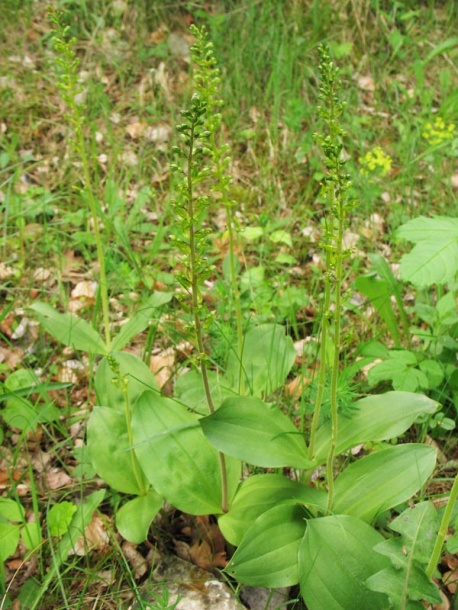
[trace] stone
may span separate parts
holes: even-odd
[[[286,604],[289,598],[289,588],[284,588],[273,590],[267,588],[244,586],[240,593],[241,600],[252,610],[277,610],[280,608],[286,608]]]
[[[244,606],[236,600],[229,587],[225,583],[218,580],[210,573],[190,563],[173,556],[168,556],[162,558],[154,570],[152,578],[156,585],[150,582],[142,589],[142,595],[146,603],[143,608],[147,609],[149,601],[154,602],[155,597],[161,597],[165,588],[168,592],[168,604],[173,608],[175,602],[180,599],[174,610],[244,610]],[[151,608],[158,607],[152,604]],[[134,605],[134,609],[139,607]]]

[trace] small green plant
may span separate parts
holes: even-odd
[[[402,299],[402,282],[395,279],[387,264],[380,255],[371,259],[377,278],[372,274],[357,279],[356,287],[369,298],[384,321],[395,344],[395,350],[381,347],[376,354],[380,361],[367,373],[370,388],[389,381],[395,390],[422,391],[440,402],[446,409],[452,405],[457,408],[455,375],[458,326],[458,315],[456,309],[456,280],[458,269],[458,237],[455,219],[437,216],[432,218],[418,217],[399,227],[397,237],[407,239],[415,244],[412,250],[401,257],[400,274],[403,280],[414,285],[418,293],[413,308],[418,320],[415,326],[409,327]],[[436,433],[453,429],[455,424],[449,413],[439,412],[428,423]],[[396,302],[402,321],[403,335],[398,329],[396,312],[393,307],[392,296]],[[371,349],[369,345],[367,350],[361,350],[365,356]]]
[[[340,78],[326,48],[320,47],[320,112],[324,131],[315,137],[325,157],[322,199],[326,210],[322,246],[326,261],[320,335],[320,366],[312,421],[303,419],[299,427],[286,415],[274,393],[283,386],[297,356],[291,339],[278,323],[253,326],[232,346],[224,370],[210,369],[206,338],[214,317],[204,301],[204,281],[216,272],[209,262],[206,220],[211,199],[206,189],[218,183],[231,226],[232,203],[228,196],[226,150],[213,142],[219,119],[212,122],[210,98],[217,84],[212,50],[203,31],[193,30],[198,42],[192,52],[198,66],[195,91],[178,127],[182,144],[173,149],[179,161],[173,165],[179,176],[175,206],[178,228],[174,239],[181,256],[178,278],[182,288],[181,304],[190,317],[187,332],[196,345],[195,368],[181,385],[180,400],[160,395],[153,375],[141,360],[121,351],[129,340],[148,326],[152,311],[171,297],[156,292],[113,339],[107,325],[104,339],[85,321],[36,302],[32,308],[46,329],[65,345],[103,356],[94,380],[98,406],[90,414],[87,442],[94,469],[112,488],[132,496],[117,513],[117,526],[123,536],[136,543],[143,540],[164,499],[186,514],[214,514],[227,541],[238,548],[225,571],[242,583],[272,587],[298,585],[309,610],[354,610],[356,601],[359,608],[412,608],[419,599],[441,601],[436,587],[430,581],[438,560],[447,524],[445,516],[437,534],[433,519],[414,518],[418,532],[431,531],[435,548],[418,549],[407,528],[392,527],[403,536],[411,560],[426,585],[419,593],[411,583],[412,569],[397,569],[399,558],[385,550],[383,535],[373,526],[379,516],[412,499],[425,484],[436,466],[435,448],[416,443],[392,445],[387,442],[407,431],[419,418],[434,415],[438,403],[422,395],[401,390],[355,400],[350,410],[341,408],[339,390],[344,263],[351,254],[343,248],[343,235],[354,204],[350,196],[351,185],[342,154],[345,134],[339,123],[344,107],[339,97]],[[286,469],[293,477],[277,473],[255,474],[240,482],[242,461],[259,469]],[[353,462],[345,458],[353,446],[364,443],[378,443],[378,449]],[[324,466],[325,479],[320,486],[311,484],[313,469]],[[329,382],[330,417],[321,417],[327,378]],[[236,264],[231,252],[231,285],[236,285]],[[389,587],[380,585],[380,573],[389,573]],[[233,295],[237,318],[240,314],[237,288]],[[424,512],[436,511],[431,503]]]
[[[84,129],[85,118],[85,107],[78,102],[78,96],[83,90],[79,82],[78,65],[75,49],[76,39],[68,37],[69,26],[63,26],[62,15],[58,10],[50,11],[49,18],[54,27],[52,37],[56,54],[57,76],[57,85],[63,100],[67,106],[66,118],[74,133],[74,141],[75,151],[82,164],[83,178],[84,182],[80,190],[82,200],[87,202],[93,222],[93,228],[99,266],[100,292],[105,339],[108,349],[110,349],[110,326],[108,296],[108,289],[105,266],[104,242],[99,223],[101,219],[99,202],[95,191],[91,160],[86,141]]]
[[[10,556],[14,554],[19,543],[21,541],[30,554],[36,551],[42,544],[40,522],[27,522],[24,508],[20,502],[9,498],[0,498],[0,538],[1,542],[0,549],[0,594],[5,595],[6,591],[5,582],[4,563]]]

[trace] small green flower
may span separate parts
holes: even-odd
[[[386,176],[390,172],[392,164],[392,160],[390,156],[384,152],[380,145],[367,152],[364,156],[359,158],[362,169],[361,170],[364,175],[375,174],[382,176]]]
[[[442,117],[436,117],[434,121],[425,124],[422,134],[423,138],[432,146],[436,146],[453,138],[455,127],[455,123],[448,123],[447,125]]]

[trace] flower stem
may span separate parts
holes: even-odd
[[[446,535],[449,527],[455,505],[458,498],[458,474],[455,478],[445,510],[442,519],[436,539],[432,554],[426,569],[426,574],[428,578],[432,578],[437,565],[439,562],[444,541]]]
[[[195,145],[197,120],[192,120],[190,126],[187,162],[188,168],[186,179],[187,212],[189,257],[189,272],[191,305],[198,352],[198,358],[206,400],[210,413],[214,413],[215,407],[211,394],[206,361],[207,355],[204,344],[201,316],[202,308],[199,286],[200,275],[199,271],[200,267],[197,257],[196,230],[197,224],[194,193],[193,170],[195,163],[194,155]],[[226,462],[224,454],[219,452],[222,489],[222,498],[221,503],[223,513],[228,511],[228,491]]]

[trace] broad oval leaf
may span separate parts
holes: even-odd
[[[147,494],[130,500],[119,509],[116,514],[116,525],[118,530],[123,537],[131,543],[138,544],[146,540],[151,523],[158,513],[163,504],[163,498],[153,490],[149,490]]]
[[[241,376],[244,376],[244,385],[251,394],[258,396],[267,396],[271,394],[284,383],[289,372],[294,363],[296,355],[292,338],[285,335],[285,330],[283,326],[274,324],[263,324],[249,330],[244,337],[243,355],[240,361],[235,351],[230,352],[226,372],[226,377],[232,387],[238,389],[241,384]]]
[[[284,504],[270,509],[259,517],[247,532],[240,545],[225,570],[239,582],[250,585],[273,588],[291,586],[299,583],[298,562],[298,551],[307,526],[307,514],[303,506]]]
[[[25,521],[25,511],[22,505],[18,502],[12,499],[0,497],[0,516],[2,521],[6,520],[12,522],[21,522]]]
[[[407,392],[394,391],[379,395],[371,395],[359,400],[354,403],[355,410],[350,417],[339,415],[338,424],[338,440],[336,450],[336,455],[361,443],[387,440],[403,434],[420,416],[433,414],[437,409],[438,403],[423,395]],[[331,424],[328,420],[318,429],[315,444],[315,460],[320,463],[325,461],[328,454],[331,440]]]
[[[7,560],[10,556],[14,554],[18,545],[20,536],[20,526],[5,522],[0,522],[0,560],[2,563]]]
[[[371,591],[366,587],[365,582],[370,576],[389,566],[389,560],[372,550],[376,544],[383,541],[383,537],[366,523],[354,517],[345,515],[332,516],[309,520],[304,537],[299,549],[299,573],[301,593],[309,610],[385,610],[389,607],[388,599],[384,594]]]
[[[326,507],[327,495],[325,491],[309,487],[278,474],[258,474],[244,480],[238,489],[232,504],[228,512],[219,517],[218,524],[226,540],[236,546],[240,544],[247,530],[251,527],[258,517],[279,504],[303,504],[307,507],[324,511]]]
[[[136,402],[133,409],[132,425],[135,444],[135,450],[146,476],[157,492],[177,508],[190,514],[218,514],[222,512],[221,503],[222,498],[221,467],[218,453],[206,439],[199,425],[197,417],[189,412],[181,404],[148,391],[143,394]],[[234,495],[239,482],[241,465],[239,461],[226,456],[229,503]]]
[[[87,431],[87,442],[92,464],[97,473],[108,485],[117,490],[125,493],[138,495],[143,494],[149,486],[145,476],[140,468],[130,441],[124,415],[108,407],[95,407],[89,419]]]
[[[397,236],[408,240],[416,244],[412,251],[401,257],[400,266],[401,278],[405,281],[409,281],[418,286],[429,286],[433,284],[444,284],[454,279],[458,271],[458,218],[439,216],[428,218],[420,216],[407,222],[398,229]]]
[[[289,418],[275,406],[269,406],[256,397],[235,397],[224,400],[220,408],[210,415],[199,420],[203,431],[208,440],[219,450],[254,465],[264,467],[283,467],[308,468],[314,464],[307,457],[307,448],[302,436]]]
[[[127,380],[127,393],[130,405],[146,390],[158,390],[156,378],[147,365],[135,355],[129,353],[113,351],[109,356],[114,359],[119,367],[119,374]],[[114,408],[124,413],[125,409],[125,397],[118,384],[115,383],[115,375],[106,357],[100,363],[96,372],[94,385],[96,393],[98,405]]]
[[[65,345],[91,354],[99,354],[103,355],[107,353],[106,345],[102,338],[93,327],[84,320],[68,313],[60,313],[48,304],[40,302],[37,302],[29,307],[37,316],[40,322],[49,333],[56,339]]]
[[[370,523],[382,512],[407,500],[417,492],[425,483],[433,471],[436,463],[436,452],[434,448],[419,444],[404,444],[390,447],[376,452],[356,461],[346,468],[335,480],[333,512],[352,515]]]
[[[74,514],[77,510],[77,506],[73,502],[63,501],[54,505],[47,513],[47,524],[49,532],[51,536],[61,536],[67,533]]]

